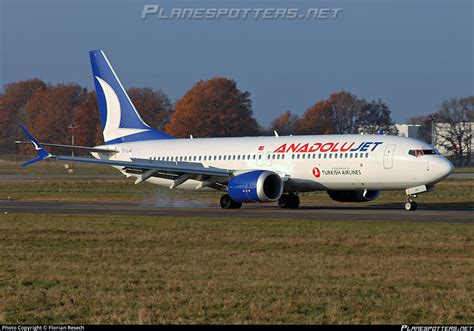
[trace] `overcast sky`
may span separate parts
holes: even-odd
[[[455,0],[287,1],[233,1],[229,0],[211,1],[150,1],[0,0],[1,52],[0,84],[36,77],[51,83],[74,82],[93,89],[88,54],[89,49],[103,49],[126,88],[149,86],[166,92],[173,101],[181,97],[196,81],[217,76],[225,76],[235,80],[239,88],[251,92],[254,114],[261,124],[268,125],[272,119],[287,110],[300,114],[317,101],[328,97],[331,92],[345,90],[368,100],[380,98],[388,104],[395,122],[403,122],[410,117],[435,111],[440,103],[447,98],[474,95],[473,0]],[[306,14],[307,8],[342,8],[336,19],[266,19],[164,20],[150,14],[145,20],[140,19],[146,3],[159,4],[166,15],[174,8],[297,8]]]

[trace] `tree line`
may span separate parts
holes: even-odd
[[[474,95],[458,99],[454,98],[442,102],[437,111],[426,115],[418,116],[411,118],[407,123],[420,125],[418,133],[421,139],[428,143],[442,148],[450,154],[454,155],[459,165],[470,165],[472,157],[472,146],[474,126]]]
[[[250,92],[238,89],[235,81],[224,77],[215,77],[208,80],[200,80],[178,100],[174,103],[163,91],[145,87],[131,87],[127,91],[131,99],[144,121],[152,127],[177,137],[216,137],[239,136],[272,135],[275,129],[280,135],[301,134],[320,134],[375,133],[381,130],[388,134],[397,134],[389,107],[381,100],[366,100],[346,91],[333,92],[327,99],[318,101],[299,116],[288,110],[273,120],[268,128],[262,127],[254,117]],[[27,146],[15,146],[12,141],[24,138],[18,124],[25,124],[40,141],[71,144],[71,126],[74,126],[75,145],[92,146],[103,143],[100,118],[95,91],[90,91],[77,84],[49,84],[37,79],[32,79],[6,84],[0,96],[0,154],[13,154],[25,151]],[[457,99],[458,104],[454,105],[452,100],[442,104],[444,114],[454,107],[463,108],[467,102]],[[425,122],[425,117],[416,117],[411,122]],[[470,105],[472,114],[472,96]]]

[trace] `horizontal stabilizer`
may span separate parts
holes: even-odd
[[[89,152],[105,153],[109,153],[114,154],[119,152],[117,150],[111,149],[102,148],[94,147],[78,146],[74,145],[56,144],[39,142],[42,146],[53,147],[65,148],[70,149],[81,150]],[[16,144],[26,144],[30,143],[30,141],[15,141]]]

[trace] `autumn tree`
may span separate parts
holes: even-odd
[[[130,98],[139,113],[141,117],[148,125],[161,131],[163,131],[170,120],[173,110],[173,106],[168,96],[161,90],[154,90],[148,87],[142,88],[132,87],[127,91]]]
[[[330,134],[334,132],[334,125],[332,121],[332,111],[330,103],[324,100],[318,102],[311,107],[306,110],[301,118],[296,121],[295,126],[295,130],[296,134]]]
[[[397,131],[390,117],[390,111],[387,105],[380,100],[368,102],[364,99],[360,99],[351,93],[344,91],[330,94],[329,99],[320,101],[308,108],[295,125],[297,134],[357,134],[362,131],[369,133],[376,133],[379,129],[383,129],[387,133],[395,134]]]
[[[19,125],[23,123],[27,123],[26,105],[31,95],[40,89],[46,89],[46,84],[42,81],[38,79],[30,79],[32,80],[21,81],[4,85],[4,92],[0,96],[0,152],[11,154],[15,153],[15,149],[14,140],[21,139],[22,135]]]
[[[358,99],[355,95],[345,91],[335,93],[331,94],[327,102],[329,103],[331,110],[331,118],[333,133],[338,134],[343,134],[358,133],[359,129],[358,127],[359,117],[362,107],[362,101]]]
[[[176,104],[175,110],[167,127],[167,132],[178,137],[185,137],[191,134],[201,137],[216,137],[250,135],[256,135],[258,132],[258,124],[253,116],[251,100],[249,92],[239,90],[236,85],[235,81],[222,77],[216,77],[209,80],[197,82]]]
[[[82,146],[95,146],[103,143],[102,127],[100,118],[100,114],[98,109],[96,93],[94,92],[88,92],[85,100],[74,109],[74,119],[73,121],[76,127],[75,132],[75,144]]]
[[[75,121],[74,111],[86,98],[87,94],[85,89],[78,85],[74,84],[60,84],[55,86],[51,86],[45,89],[39,89],[29,99],[26,106],[28,118],[28,125],[31,131],[40,141],[44,141],[58,143],[70,143],[71,132],[67,127]]]
[[[274,119],[271,123],[270,128],[271,133],[273,134],[273,131],[278,131],[276,132],[280,135],[289,135],[295,133],[295,125],[299,119],[297,115],[293,114],[288,110],[278,117]]]

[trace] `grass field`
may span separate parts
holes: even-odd
[[[467,224],[395,222],[342,222],[305,220],[218,219],[143,217],[12,214],[0,216],[0,324],[71,323],[314,323],[474,324],[474,226]],[[69,175],[60,163],[44,163],[25,169],[0,162],[0,175],[9,174],[0,181],[0,199],[37,200],[159,201],[164,199],[218,204],[219,193],[172,191],[148,184],[135,185],[113,169],[84,165],[75,167],[75,175]],[[474,180],[445,180],[433,191],[418,197],[418,203],[473,207]],[[341,205],[328,198],[324,191],[302,195],[302,205]],[[383,192],[380,198],[368,204],[404,203],[404,191]]]
[[[136,201],[145,200],[150,201],[171,200],[187,201],[192,200],[199,202],[218,204],[221,193],[217,192],[193,192],[177,190],[171,190],[146,183],[135,185],[133,179],[127,179],[116,170],[112,168],[86,164],[76,164],[74,168],[74,174],[69,174],[63,163],[52,161],[38,163],[27,167],[19,167],[20,162],[0,161],[0,175],[15,175],[19,176],[9,180],[3,179],[0,183],[0,199],[52,200],[83,201]],[[472,207],[474,203],[474,179],[450,179],[439,183],[433,191],[418,196],[417,203],[436,204],[442,203],[460,207]],[[405,200],[405,191],[384,191],[378,199],[364,204],[357,203],[354,205],[402,204]],[[301,194],[302,205],[340,205],[340,203],[332,201],[324,191]],[[105,175],[100,178],[96,175]]]
[[[220,220],[137,217],[1,215],[0,229],[0,323],[396,323],[450,323],[474,324],[474,226],[459,224],[423,223],[292,221],[275,221],[224,219]]]
[[[30,200],[95,201],[154,201],[158,205],[165,201],[195,201],[197,206],[199,202],[218,205],[221,192],[200,192],[173,190],[146,183],[135,185],[133,179],[128,179],[117,173],[116,175],[101,177],[66,176],[57,178],[43,177],[39,175],[26,175],[20,179],[4,180],[0,181],[0,199]],[[474,180],[458,179],[454,180],[446,180],[438,184],[433,191],[418,196],[417,202],[421,204],[447,204],[459,207],[472,207],[474,203]],[[380,197],[372,202],[351,204],[361,206],[365,205],[396,204],[402,205],[405,200],[405,191],[386,191],[381,193]],[[342,204],[331,200],[325,192],[314,192],[301,195],[302,205],[324,205],[333,206]]]

